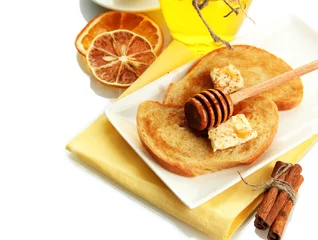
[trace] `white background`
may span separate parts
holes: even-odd
[[[22,0],[18,1],[2,1],[0,7],[0,102],[1,106],[0,127],[0,239],[78,239],[201,239],[209,239],[207,236],[154,207],[88,167],[84,166],[65,150],[65,145],[99,116],[112,98],[116,98],[120,92],[104,87],[92,80],[81,66],[81,61],[74,46],[75,37],[88,21],[104,9],[88,0],[56,1]],[[304,235],[315,239],[316,225],[314,216],[318,215],[314,193],[316,188],[318,165],[317,161],[318,145],[316,145],[301,162],[305,179],[285,235],[285,239],[301,239]],[[300,1],[268,1],[254,0],[249,14],[254,20],[270,18],[273,12],[296,12],[318,30],[318,14],[315,9],[315,1],[304,0]],[[232,239],[261,239],[266,237],[253,228],[253,216],[236,232]],[[242,30],[249,31],[249,23]]]

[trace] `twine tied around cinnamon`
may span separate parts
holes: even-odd
[[[296,198],[295,195],[294,191],[291,185],[285,181],[278,179],[281,175],[285,173],[288,169],[292,167],[293,165],[289,163],[285,163],[281,165],[277,171],[275,176],[273,177],[272,177],[264,183],[262,184],[253,184],[249,183],[244,179],[239,171],[238,172],[239,175],[243,182],[247,185],[253,187],[253,191],[263,188],[266,189],[263,191],[266,191],[271,188],[275,186],[278,190],[287,192],[292,202],[294,203]]]

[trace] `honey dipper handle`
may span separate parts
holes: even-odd
[[[289,71],[274,77],[270,79],[255,85],[245,88],[230,95],[230,96],[232,100],[233,104],[235,104],[245,99],[259,94],[265,91],[269,90],[282,84],[289,81],[301,76],[318,69],[318,60],[314,61],[302,66]]]

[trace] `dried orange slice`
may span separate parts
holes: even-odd
[[[116,30],[109,32],[103,33],[96,36],[87,51],[86,58],[89,66],[94,76],[103,83],[110,85],[122,87],[127,87],[131,85],[149,66],[156,58],[156,55],[153,50],[151,45],[144,37],[127,30]]]
[[[137,13],[125,13],[114,11],[100,14],[90,21],[78,35],[75,42],[75,46],[80,53],[85,56],[86,52],[93,40],[98,34],[110,31],[121,29],[129,30],[142,36],[146,38],[151,44],[153,48],[155,53],[158,55],[162,49],[163,45],[163,35],[161,29],[158,24],[145,14]]]

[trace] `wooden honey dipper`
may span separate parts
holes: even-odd
[[[220,124],[224,122],[232,116],[234,111],[234,104],[250,97],[254,96],[271,89],[296,78],[318,69],[318,59],[312,62],[274,77],[270,79],[260,83],[240,90],[234,93],[229,95],[223,92],[219,89],[209,89],[201,92],[188,99],[184,106],[185,115],[188,123],[188,126],[198,131],[206,130],[212,127],[216,127]]]

